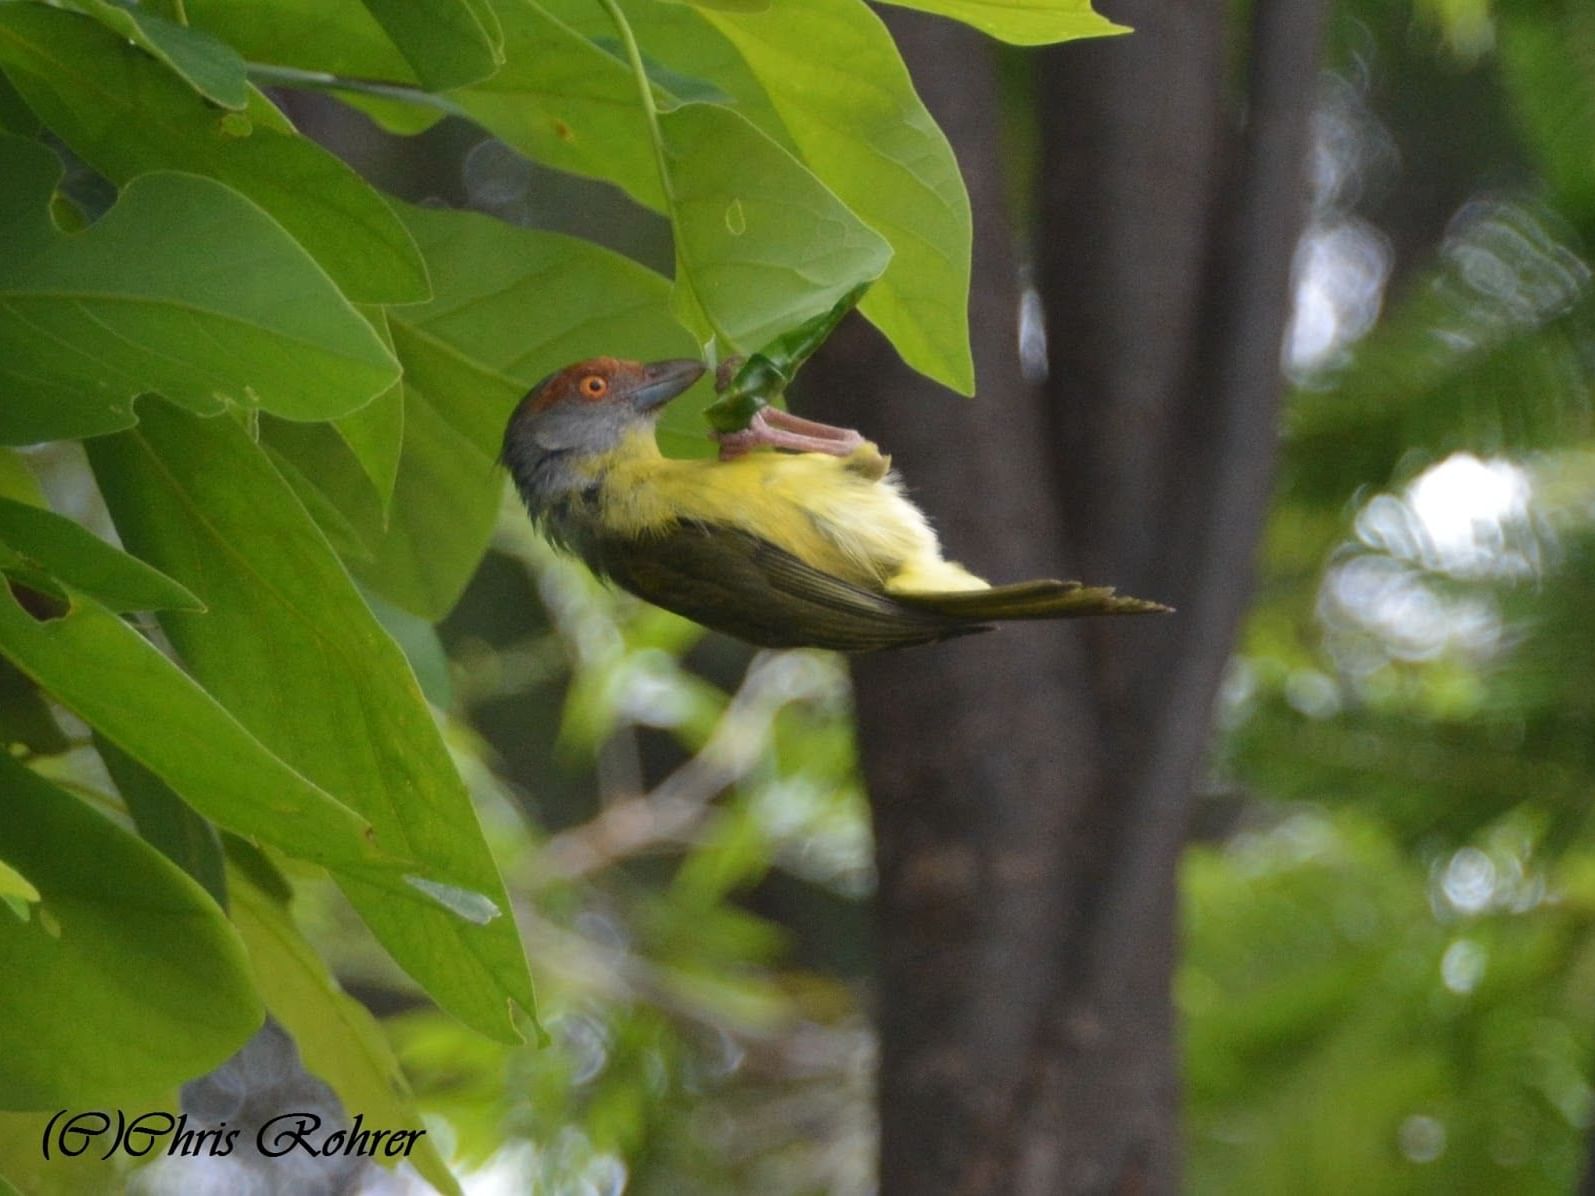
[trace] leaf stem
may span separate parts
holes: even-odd
[[[638,44],[629,22],[617,0],[596,0],[609,15],[617,30],[638,90],[640,104],[644,113],[666,209],[671,218],[678,259],[677,283],[691,293],[694,304],[703,317],[714,337],[730,352],[734,352],[737,346],[698,297],[694,288],[690,269],[685,269],[685,255],[682,248],[674,189],[652,84],[647,74]]]
[[[321,72],[268,64],[250,62],[245,65],[250,79],[259,84],[328,91],[347,91],[440,110],[451,115],[464,115],[463,110],[447,97],[406,85],[357,79]]]
[[[673,212],[675,204],[672,182],[668,166],[658,112],[654,99],[651,82],[648,78],[633,31],[617,0],[598,0],[615,25],[623,45],[638,90],[640,103],[646,119],[660,183],[667,207]]]

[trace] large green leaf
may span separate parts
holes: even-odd
[[[404,610],[431,620],[441,619],[453,607],[486,548],[499,507],[502,479],[494,454],[466,436],[435,407],[419,384],[406,386],[406,432],[397,486],[387,528],[368,555],[349,560],[351,569],[362,582]],[[513,392],[495,388],[481,391],[482,396],[513,400]]]
[[[663,201],[633,80],[620,62],[568,28],[531,0],[512,0],[497,9],[504,40],[504,64],[491,78],[450,92],[447,101],[522,152],[559,169],[614,182],[642,202],[661,208]],[[408,83],[416,77],[358,0],[285,0],[270,4],[217,0],[197,0],[188,6],[197,23],[224,36],[256,61],[350,77]],[[359,104],[360,93],[348,90],[343,97]]]
[[[214,177],[258,204],[315,258],[349,299],[366,302],[414,301],[428,295],[424,269],[400,222],[379,194],[338,158],[297,133],[263,95],[251,90],[244,113],[221,113],[136,46],[86,17],[32,4],[0,3],[0,64],[34,112],[84,160],[119,184],[152,170],[173,169]]]
[[[181,78],[200,95],[223,108],[243,110],[249,94],[244,61],[230,45],[203,32],[168,21],[142,5],[111,0],[58,0],[58,5],[89,16],[154,57]]]
[[[666,209],[671,218],[677,247],[678,309],[700,334],[719,330],[739,349],[752,350],[792,324],[825,310],[857,283],[880,276],[891,248],[852,214],[809,170],[740,114],[716,105],[693,103],[674,108],[661,119],[672,178],[672,203],[663,202],[635,81],[625,64],[527,0],[506,13],[507,67],[488,84],[456,93],[462,109],[511,144],[550,165],[614,181],[643,203]]]
[[[29,138],[37,136],[42,127],[38,119],[28,108],[20,95],[0,70],[0,129]]]
[[[385,512],[395,486],[400,455],[402,451],[404,410],[402,382],[396,381],[389,389],[355,412],[337,421],[334,426],[341,440],[346,444],[374,489]],[[385,310],[371,306],[363,312],[377,330],[391,353],[393,347]]]
[[[191,587],[208,606],[204,616],[168,612],[161,622],[181,657],[203,683],[266,744],[306,776],[371,821],[380,839],[423,863],[424,890],[460,908],[481,910],[480,922],[399,898],[366,881],[339,875],[340,884],[380,941],[441,1006],[491,1037],[515,1040],[512,1006],[532,1010],[531,982],[506,896],[469,799],[411,671],[397,645],[380,627],[329,546],[260,446],[231,420],[200,420],[166,407],[151,407],[138,429],[90,443],[90,459],[120,535],[128,547]]]
[[[504,60],[501,50],[502,37],[486,0],[473,4],[463,0],[363,0],[364,6],[379,23],[429,90],[441,91],[471,83],[493,74]]]
[[[241,944],[221,911],[200,887],[152,848],[0,752],[0,857],[26,877],[43,899],[26,922],[0,916],[0,968],[5,978],[5,1016],[0,1019],[0,1109],[35,1109],[145,1102],[216,1065],[243,1044],[264,1016]]]
[[[125,803],[139,835],[201,885],[221,907],[227,908],[227,893],[221,843],[215,828],[183,801],[165,782],[99,735],[95,747]]]
[[[260,421],[260,439],[271,451],[277,467],[342,556],[369,561],[384,538],[388,524],[388,509],[397,480],[404,439],[405,392],[402,380],[354,414],[332,423],[291,422],[268,417]],[[367,314],[392,350],[385,310],[372,309]]]
[[[0,447],[0,495],[38,507],[47,506],[41,487],[20,452],[15,449]]]
[[[309,861],[376,880],[387,874],[397,886],[400,863],[370,842],[371,826],[281,761],[135,629],[94,600],[76,594],[62,616],[41,621],[21,605],[8,586],[0,585],[0,653],[129,755],[166,780],[188,802],[218,824]]]
[[[413,69],[360,0],[273,0],[269,3],[234,0],[189,0],[186,7],[192,23],[219,35],[244,52],[251,61],[257,78],[265,84],[281,78],[283,69],[359,81],[374,80],[420,89]],[[442,119],[451,109],[449,102],[415,93],[417,103],[377,88],[359,87],[338,89],[339,98],[363,111],[386,130],[403,135],[420,133]],[[481,12],[490,17],[495,16],[484,2]]]
[[[750,12],[767,10],[770,6],[770,0],[666,0],[667,3],[705,9],[731,11]]]
[[[361,0],[184,0],[192,26],[211,32],[236,48],[251,62],[295,67],[351,78],[407,84],[419,83],[413,69]]]
[[[90,435],[134,424],[133,396],[156,390],[197,412],[218,412],[231,403],[304,420],[346,415],[391,384],[399,369],[370,325],[353,310],[309,257],[259,208],[218,182],[187,175],[157,173],[129,184],[117,205],[81,234],[65,235],[52,226],[45,207],[59,169],[55,157],[43,146],[0,134],[0,222],[7,231],[0,245],[0,442],[17,443]],[[0,32],[6,14],[13,6],[0,6]]]
[[[52,578],[95,598],[117,612],[168,608],[201,609],[201,604],[190,591],[143,562],[107,544],[75,522],[43,509],[0,496],[0,569],[27,582],[29,574]]]
[[[892,260],[859,308],[892,342],[909,365],[966,394],[973,391],[973,368],[968,345],[967,314],[972,232],[969,203],[950,145],[917,97],[907,71],[884,25],[860,0],[786,0],[761,12],[703,11],[632,5],[650,14],[642,35],[656,34],[659,41],[645,43],[673,67],[711,81],[735,97],[740,111],[769,135],[791,148],[816,177],[893,248]],[[722,37],[730,42],[741,62],[727,62]],[[816,55],[812,47],[823,44],[828,52]]]
[[[602,354],[651,359],[693,354],[693,340],[668,315],[668,282],[631,261],[574,238],[520,229],[481,215],[410,207],[404,215],[427,259],[437,295],[430,303],[394,309],[390,314],[395,343],[406,369],[404,450],[387,535],[372,560],[351,562],[359,578],[398,606],[428,618],[440,618],[453,604],[485,549],[503,489],[503,476],[496,464],[504,427],[515,403],[537,379],[576,360]],[[661,439],[679,451],[690,443],[706,444],[698,414],[703,401],[671,407]]]
[[[661,117],[674,200],[672,216],[678,265],[675,295],[678,310],[689,312],[694,301],[708,318],[709,329],[724,335],[734,349],[752,352],[800,322],[828,310],[860,283],[879,277],[892,255],[889,245],[856,218],[812,173],[735,111],[716,105],[696,103],[679,107]]]
[[[1089,0],[884,0],[891,3],[957,19],[1006,42],[1022,45],[1050,44],[1080,38],[1129,32],[1128,28],[1114,23],[1093,11]]]
[[[231,916],[252,963],[267,1010],[291,1034],[306,1069],[330,1085],[348,1112],[362,1114],[367,1124],[398,1130],[423,1128],[401,1069],[376,1020],[362,1005],[347,995],[294,925],[292,915],[254,885],[242,871],[229,872],[233,897]],[[461,1189],[428,1136],[420,1138],[407,1160],[440,1192],[458,1195]],[[391,1165],[398,1160],[378,1159]]]
[[[902,244],[904,261],[863,307],[894,338],[909,362],[965,392],[972,387],[965,321],[970,233],[967,204],[950,150],[912,91],[905,71],[880,23],[859,5],[816,1],[791,15],[715,13],[756,67],[742,72],[736,97],[765,128],[721,107],[691,103],[666,114],[663,121],[675,184],[678,269],[710,320],[700,320],[689,298],[679,308],[703,333],[716,324],[738,348],[752,349],[791,325],[827,309],[856,283],[880,276],[892,251],[867,224],[876,221]],[[644,204],[666,209],[634,79],[624,61],[560,19],[569,15],[596,37],[601,29],[570,3],[559,4],[559,17],[530,0],[502,7],[507,64],[494,78],[451,94],[462,111],[523,152],[549,165],[614,182]],[[810,48],[843,37],[848,51],[828,60],[851,66],[820,67]],[[655,73],[695,79],[702,63],[692,58]],[[826,188],[829,183],[868,210],[862,222]],[[725,40],[685,9],[677,15],[698,22],[699,39],[724,46]],[[267,44],[303,64],[310,61],[277,34]],[[835,100],[824,90],[841,80],[849,89]],[[812,172],[787,152],[786,143],[811,160]],[[650,7],[642,19],[669,19]]]
[[[517,0],[502,7],[507,65],[492,79],[453,94],[463,112],[530,157],[557,168],[614,182],[643,204],[662,209],[663,199],[635,83],[624,64],[569,28],[531,0]]]
[[[18,744],[33,755],[52,755],[66,752],[70,743],[37,685],[0,656],[0,751],[12,751]]]

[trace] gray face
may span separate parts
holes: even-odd
[[[596,358],[573,365],[544,379],[527,394],[509,420],[501,455],[533,517],[540,517],[548,508],[592,481],[591,459],[610,452],[637,426],[651,424],[664,404],[691,386],[705,372],[701,362],[684,359],[645,364],[611,358]]]

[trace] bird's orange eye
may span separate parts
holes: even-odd
[[[604,378],[598,375],[588,375],[581,380],[580,389],[583,395],[590,399],[599,399],[608,391],[608,383]]]

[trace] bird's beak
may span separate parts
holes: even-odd
[[[628,400],[637,411],[645,413],[654,411],[692,386],[706,371],[702,362],[691,359],[676,359],[648,364],[643,367],[643,379],[627,396]]]

